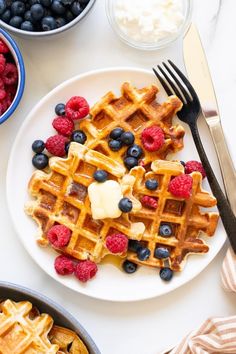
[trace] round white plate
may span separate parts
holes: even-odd
[[[210,247],[208,254],[189,256],[186,266],[181,274],[176,274],[170,282],[163,282],[159,277],[157,270],[144,267],[140,267],[136,273],[129,275],[109,264],[100,265],[99,270],[95,278],[85,284],[80,283],[75,277],[65,277],[57,275],[53,266],[56,253],[52,250],[39,247],[36,241],[37,226],[34,221],[24,213],[24,204],[30,199],[27,189],[28,182],[34,169],[31,163],[32,156],[31,145],[35,139],[45,139],[55,133],[51,123],[55,115],[54,110],[55,105],[60,102],[66,102],[71,96],[78,95],[84,96],[92,106],[103,95],[111,89],[118,95],[121,84],[125,81],[131,81],[133,85],[140,87],[158,82],[151,71],[129,68],[125,68],[114,68],[90,72],[71,79],[61,84],[44,97],[31,112],[24,122],[15,141],[10,157],[7,176],[7,195],[8,205],[17,233],[28,252],[43,270],[60,283],[80,293],[99,299],[114,301],[133,301],[146,299],[165,294],[181,286],[192,279],[204,269],[216,255],[221,248],[225,240],[225,234],[220,222],[213,238],[208,238],[207,242]],[[189,131],[186,130],[185,143],[186,148],[177,157],[183,160],[198,159]],[[166,94],[162,91],[159,95],[159,100],[163,100]],[[204,187],[208,187],[204,180]],[[210,146],[206,151],[211,151]]]

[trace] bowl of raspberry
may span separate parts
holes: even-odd
[[[25,82],[25,72],[23,59],[20,51],[16,43],[7,32],[0,28],[0,124],[7,120],[13,113],[18,106],[23,94]]]
[[[44,37],[60,33],[74,26],[88,14],[96,0],[21,0],[0,0],[0,26],[13,33],[25,37]]]

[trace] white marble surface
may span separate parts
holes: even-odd
[[[1,240],[0,279],[18,283],[39,291],[55,300],[64,306],[79,319],[94,339],[103,354],[156,354],[177,341],[190,330],[201,323],[207,316],[235,315],[235,295],[225,293],[220,286],[219,273],[226,246],[204,272],[185,286],[163,297],[136,303],[120,304],[97,301],[75,293],[61,286],[41,271],[21,245],[13,229],[6,205],[5,188],[5,180],[8,156],[19,127],[34,104],[54,86],[76,74],[101,67],[125,65],[149,68],[160,60],[172,58],[183,68],[181,45],[181,40],[171,47],[155,52],[142,52],[128,47],[120,42],[111,31],[105,15],[104,0],[97,0],[92,12],[79,26],[64,35],[47,41],[18,39],[17,40],[24,56],[27,74],[27,79],[24,97],[18,110],[10,120],[0,126],[0,151],[2,152],[0,170],[0,236]],[[235,0],[195,0],[193,17],[200,30],[207,54],[219,102],[224,129],[233,158],[236,163],[235,134],[235,111],[233,107],[235,98],[236,74],[235,64],[236,60],[235,42],[236,24],[235,20],[236,4]],[[220,2],[222,6],[218,12]],[[212,163],[216,167],[216,160]]]

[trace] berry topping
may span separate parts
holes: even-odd
[[[47,151],[53,155],[61,157],[65,156],[66,152],[65,149],[65,145],[68,140],[67,138],[61,135],[55,135],[48,138],[45,144]]]
[[[131,146],[127,151],[127,156],[133,157],[137,159],[138,159],[143,155],[143,151],[141,147],[139,145],[135,144]]]
[[[132,210],[133,204],[132,206],[132,201],[129,199],[125,197],[126,198],[122,198],[119,203],[118,206],[121,211],[125,213],[130,212]]]
[[[184,161],[180,161],[180,162],[183,166],[184,168],[185,166],[185,162]]]
[[[67,136],[71,135],[71,132],[72,134],[74,128],[74,124],[72,120],[68,118],[64,117],[57,117],[53,120],[52,124],[54,128],[59,134]]]
[[[110,140],[108,143],[109,148],[113,151],[118,151],[120,150],[122,146],[122,142],[118,140]]]
[[[162,280],[166,281],[170,281],[171,280],[173,276],[173,272],[170,268],[166,267],[165,267],[161,269],[159,274]]]
[[[168,188],[169,192],[173,194],[174,196],[187,199],[190,197],[192,188],[193,181],[191,176],[183,174],[173,178],[170,182]]]
[[[47,167],[48,163],[48,156],[43,153],[38,153],[34,155],[32,159],[32,163],[34,167],[40,170],[41,170]]]
[[[147,247],[140,247],[137,252],[137,256],[139,260],[143,261],[147,260],[150,256],[151,252]]]
[[[171,225],[167,224],[162,224],[159,229],[159,234],[164,237],[168,237],[172,235],[172,229]]]
[[[187,162],[186,161],[185,168],[185,173],[188,174],[189,174],[196,171],[196,172],[200,172],[202,175],[203,180],[206,176],[206,173],[202,165],[202,163],[197,161],[192,160]]]
[[[43,151],[45,147],[45,143],[41,140],[35,140],[32,145],[32,149],[35,153],[39,153],[43,152]]]
[[[121,137],[120,137],[123,144],[129,146],[133,144],[135,139],[133,133],[131,132],[125,132],[121,134]]]
[[[128,240],[126,236],[122,234],[114,234],[112,235],[108,235],[106,238],[106,246],[109,251],[114,254],[116,254],[123,253],[127,251],[128,244]]]
[[[129,240],[128,244],[128,248],[130,251],[137,252],[140,247],[142,247],[139,241],[135,240]]]
[[[156,190],[158,187],[158,181],[155,179],[149,179],[145,181],[145,187],[149,190]]]
[[[104,182],[106,181],[108,177],[108,173],[106,171],[102,170],[97,170],[93,175],[94,179],[98,182]]]
[[[156,198],[145,195],[145,196],[142,197],[141,200],[142,205],[149,208],[157,209],[158,203],[157,204],[157,200]]]
[[[62,255],[61,255],[57,257],[56,258],[54,262],[54,267],[57,273],[61,275],[68,275],[74,273],[75,269],[75,267],[74,263],[72,259],[66,256]]]
[[[154,126],[149,127],[144,129],[141,135],[141,140],[144,147],[147,151],[153,152],[158,150],[163,146],[164,142],[164,134],[163,130],[159,127],[154,125]]]
[[[69,118],[75,120],[81,119],[88,115],[89,111],[89,107],[88,103],[85,99],[85,98],[78,96],[74,96],[67,102],[65,107],[66,115]]]
[[[71,230],[65,226],[63,225],[53,225],[55,226],[51,227],[47,233],[47,237],[50,243],[56,248],[60,248],[64,247],[69,243],[71,236]]]
[[[85,282],[86,282],[92,278],[96,275],[98,269],[96,263],[93,262],[89,260],[85,260],[78,263],[75,270],[75,275],[80,281]]]
[[[118,127],[118,128],[113,129],[110,134],[110,138],[115,140],[119,138],[120,138],[121,134],[125,132],[124,131],[122,128]]]
[[[154,252],[154,257],[158,258],[159,259],[164,259],[169,257],[170,255],[170,254],[167,248],[161,247],[157,247]]]
[[[127,169],[131,170],[130,169],[136,166],[138,166],[138,160],[136,158],[132,157],[127,157],[124,159],[124,163],[127,168]]]
[[[76,130],[72,133],[71,138],[71,140],[78,143],[83,144],[86,142],[87,138],[86,134],[81,130]]]
[[[60,103],[56,105],[55,108],[55,112],[57,116],[64,116],[65,114],[65,104],[61,103]]]
[[[125,260],[122,265],[123,270],[127,273],[130,274],[134,273],[137,269],[137,264],[134,263],[130,261],[126,260]]]

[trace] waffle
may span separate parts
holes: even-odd
[[[183,142],[184,130],[182,126],[178,125],[172,126],[172,120],[175,115],[182,107],[182,103],[177,96],[170,96],[167,101],[161,104],[156,102],[156,96],[158,89],[154,84],[140,89],[135,88],[130,83],[126,82],[121,85],[121,97],[117,98],[112,92],[109,92],[90,109],[91,119],[82,120],[79,127],[86,133],[87,137],[86,145],[90,148],[103,154],[123,164],[123,158],[126,152],[127,148],[123,147],[117,152],[112,151],[108,145],[109,135],[112,130],[117,127],[121,127],[126,131],[131,131],[134,135],[136,144],[141,145],[141,133],[143,129],[153,125],[157,125],[163,129],[165,137],[165,141],[163,147],[155,152],[150,152],[146,151],[142,161],[144,165],[148,165],[153,161],[157,159],[165,159],[168,153],[179,151],[183,146]]]
[[[168,184],[172,178],[184,173],[184,168],[179,162],[163,161],[159,160],[152,163],[151,168],[152,170],[146,173],[142,167],[135,167],[132,171],[136,181],[133,190],[135,198],[139,199],[144,195],[148,195],[157,199],[158,207],[155,209],[144,207],[130,218],[134,222],[142,221],[145,225],[145,231],[143,235],[141,243],[151,251],[151,255],[149,259],[145,261],[141,261],[137,258],[137,254],[133,252],[129,252],[128,259],[134,263],[154,267],[159,267],[168,266],[175,271],[179,271],[182,269],[187,256],[191,253],[206,253],[209,248],[200,237],[200,231],[208,236],[212,236],[216,228],[219,215],[215,212],[209,212],[201,211],[201,207],[208,208],[216,205],[216,199],[201,188],[202,175],[198,172],[194,172],[191,174],[193,181],[192,193],[189,199],[183,199],[175,197],[168,191]],[[164,247],[168,249],[170,253],[170,258],[164,261],[154,257],[154,252],[157,247]],[[173,232],[173,236],[169,237],[162,237],[159,232],[160,227],[163,223],[171,225]],[[157,191],[150,191],[145,186],[145,179],[155,178],[159,184]]]
[[[32,309],[32,304],[26,301],[22,301],[17,303],[8,299],[0,304],[0,353],[5,354],[36,354],[40,353],[51,354],[58,353],[59,347],[57,344],[52,344],[48,338],[48,334],[53,325],[53,320],[48,314],[44,314],[31,318],[30,313]]]
[[[135,239],[139,239],[144,231],[144,223],[130,223],[128,214],[123,213],[118,219],[93,220],[91,213],[90,202],[87,191],[87,187],[94,181],[93,174],[97,169],[103,169],[108,172],[109,178],[120,182],[123,190],[123,195],[132,200],[134,211],[141,208],[141,203],[132,196],[132,186],[134,183],[134,177],[130,175],[125,175],[125,170],[123,166],[101,154],[77,143],[71,143],[67,159],[54,157],[50,159],[50,165],[51,173],[47,174],[41,171],[35,171],[29,183],[29,193],[37,199],[26,204],[25,210],[38,223],[39,229],[39,237],[38,241],[40,245],[47,245],[48,241],[46,235],[48,230],[55,224],[62,224],[68,227],[72,231],[72,235],[69,244],[59,251],[80,260],[89,259],[97,263],[109,252],[104,246],[104,241],[107,235],[115,232],[122,233]]]
[[[52,329],[49,334],[49,338],[51,343],[59,346],[59,349],[58,354],[60,353],[77,354],[89,354],[89,353],[86,347],[82,341],[76,333],[66,328],[54,325]]]

